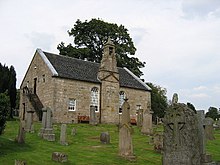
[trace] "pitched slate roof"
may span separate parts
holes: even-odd
[[[42,53],[44,54],[49,61],[49,62],[57,74],[53,75],[58,77],[71,79],[90,82],[99,83],[101,83],[99,79],[97,77],[100,65],[100,63],[91,62],[65,56],[50,53],[46,52],[43,52],[40,49],[40,53],[42,56]],[[150,90],[152,90],[130,71],[126,68],[119,68],[118,66],[119,76],[119,83],[121,87],[125,87],[132,88],[149,91]]]

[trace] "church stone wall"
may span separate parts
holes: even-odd
[[[55,80],[55,90],[54,99],[53,118],[54,122],[63,123],[77,123],[78,121],[78,116],[90,116],[90,112],[91,94],[91,90],[93,87],[97,87],[99,92],[100,92],[100,84],[93,83],[81,81],[66,79],[58,78],[54,78]],[[75,99],[76,101],[76,110],[74,111],[69,111],[68,107],[69,105],[69,99]],[[99,112],[96,112],[96,115],[99,120]]]
[[[24,78],[20,87],[21,91],[20,92],[20,116],[23,116],[24,110],[24,108],[26,112],[31,109],[34,110],[34,109],[29,101],[29,100],[26,95],[26,94],[23,93],[23,89],[26,85],[28,88],[28,89],[32,91],[33,94],[34,90],[34,83],[36,78],[36,93],[40,100],[44,106],[53,107],[53,103],[54,85],[54,81],[52,77],[52,74],[50,70],[43,60],[41,56],[37,53],[36,53],[32,60],[30,65]],[[34,114],[34,120],[38,120],[38,119],[35,113]]]
[[[120,91],[124,91],[127,98],[128,98],[128,102],[130,106],[130,115],[132,119],[136,119],[137,122],[136,116],[136,113],[139,105],[141,109],[147,109],[147,106],[148,102],[151,102],[151,93],[148,91],[141,90],[130,88],[121,87],[120,90]]]

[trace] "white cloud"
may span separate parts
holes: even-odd
[[[205,86],[197,86],[199,87],[194,87],[193,90],[196,91],[203,91],[209,89]]]

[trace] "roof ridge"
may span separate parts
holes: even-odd
[[[77,58],[64,55],[52,53],[44,51],[43,52],[45,53],[58,56],[65,58],[68,58],[81,61],[86,62],[92,63],[95,64],[99,64],[100,66],[100,63],[91,61],[87,61],[82,59],[79,59]]]

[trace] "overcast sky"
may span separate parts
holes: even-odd
[[[8,66],[14,65],[17,75],[17,87],[19,87],[21,82],[35,52],[37,48],[54,53],[58,53],[57,46],[62,40],[67,44],[73,41],[67,34],[78,18],[82,21],[94,18],[99,18],[107,22],[121,24],[125,26],[133,39],[136,49],[137,47],[136,55],[140,60],[146,62],[146,66],[143,70],[145,81],[159,85],[167,89],[167,95],[170,100],[174,92],[178,93],[179,97],[179,101],[184,103],[189,102],[193,104],[198,109],[202,109],[206,110],[211,106],[220,107],[220,72],[220,0],[110,0],[12,0],[0,0],[0,62]]]

